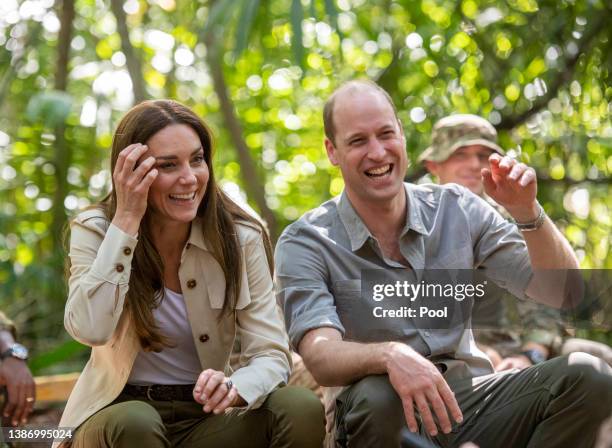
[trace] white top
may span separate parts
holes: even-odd
[[[134,385],[169,384],[175,385],[182,384],[194,384],[202,370],[195,346],[191,327],[188,318],[183,296],[165,287],[165,295],[159,307],[153,310],[153,316],[161,331],[175,346],[170,348],[166,347],[160,353],[139,351],[132,368],[127,383]]]

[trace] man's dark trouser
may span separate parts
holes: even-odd
[[[450,435],[440,434],[432,439],[436,444],[445,447],[458,447],[461,443],[472,441],[481,448],[506,447],[518,448],[589,447],[593,445],[600,423],[612,413],[612,370],[601,359],[582,353],[557,358],[521,371],[509,371],[450,383],[465,418],[461,425],[454,424]],[[399,433],[406,425],[401,401],[390,384],[386,375],[378,375],[364,378],[347,389],[336,399],[336,446],[359,447],[399,447]],[[421,436],[428,437],[421,426]]]
[[[72,448],[99,448],[106,447],[121,448],[157,448],[174,446],[184,448],[216,447],[229,448],[253,447],[260,448],[308,448],[321,447],[324,436],[324,415],[321,403],[314,393],[304,388],[288,386],[278,389],[270,394],[261,407],[239,414],[235,412],[217,415],[203,413],[201,405],[195,402],[171,401],[141,401],[125,394],[120,395],[112,404],[96,413],[77,429]]]

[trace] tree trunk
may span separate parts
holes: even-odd
[[[213,80],[214,88],[219,101],[224,120],[237,153],[240,164],[242,176],[248,193],[255,201],[264,220],[266,221],[272,242],[276,242],[278,235],[278,228],[276,218],[273,211],[269,208],[266,202],[264,185],[257,173],[256,167],[247,145],[243,137],[242,127],[236,114],[234,105],[229,95],[223,72],[220,54],[217,49],[222,45],[214,38],[212,31],[205,34],[205,42],[207,50],[207,61]]]
[[[56,184],[52,208],[53,217],[51,229],[53,241],[54,255],[63,259],[64,255],[63,236],[67,218],[64,202],[68,192],[67,174],[72,158],[72,149],[66,141],[65,134],[66,127],[63,122],[55,128],[55,154],[54,161]],[[57,60],[54,86],[56,90],[65,92],[67,87],[69,56],[74,16],[75,17],[74,0],[63,0],[61,5],[60,20],[60,28],[57,46]],[[62,273],[63,268],[60,262],[57,268]]]
[[[111,0],[111,8],[115,17],[117,25],[117,30],[121,39],[121,47],[126,59],[127,68],[132,81],[135,102],[138,103],[148,98],[144,82],[142,64],[140,59],[129,38],[129,33],[127,25],[127,17],[123,7],[123,0]]]

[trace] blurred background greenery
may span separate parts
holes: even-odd
[[[65,296],[63,235],[68,217],[102,197],[109,187],[108,155],[114,126],[130,105],[147,98],[174,98],[192,107],[213,127],[216,137],[216,170],[227,192],[244,199],[267,220],[274,238],[302,213],[343,190],[339,172],[329,164],[323,149],[321,112],[324,100],[340,82],[357,77],[373,78],[392,94],[404,126],[411,165],[407,177],[415,181],[425,173],[413,162],[428,145],[431,126],[440,117],[455,112],[479,113],[499,129],[501,143],[539,171],[539,200],[573,245],[584,268],[612,268],[611,242],[612,100],[611,4],[606,0],[400,0],[1,0],[0,5],[0,307],[15,320],[33,353],[32,368],[36,374],[80,369],[87,350],[69,339],[62,326]],[[609,331],[582,334],[612,343]]]

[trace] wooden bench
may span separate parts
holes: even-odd
[[[79,372],[75,372],[71,373],[45,376],[39,376],[34,378],[36,385],[36,403],[37,407],[52,403],[61,402],[66,402],[80,374]]]

